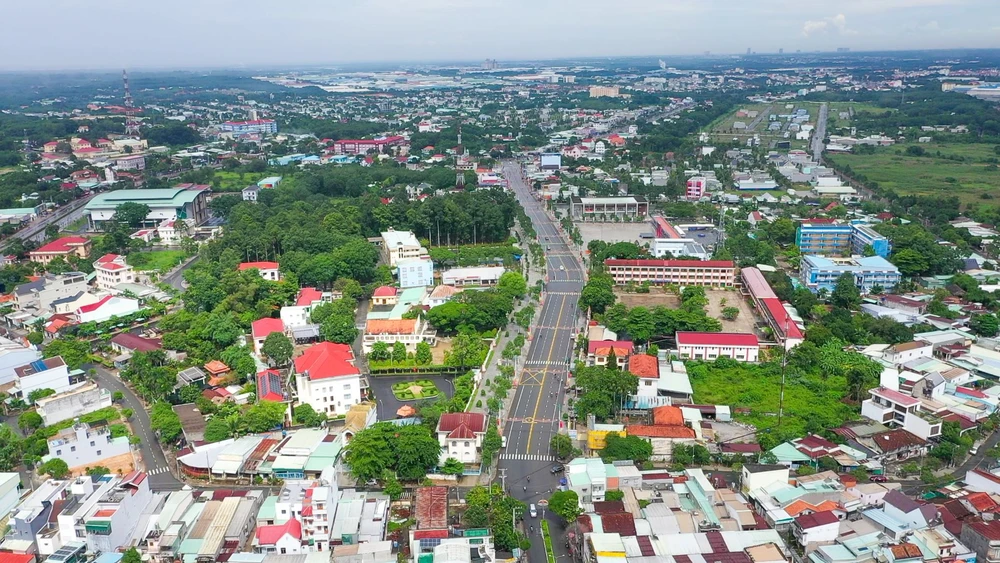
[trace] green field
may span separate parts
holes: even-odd
[[[139,271],[150,271],[157,270],[161,272],[168,271],[181,262],[185,256],[185,252],[178,250],[165,250],[161,251],[137,252],[128,255],[127,260],[129,264]]]
[[[225,171],[216,171],[213,178],[213,191],[240,191],[250,185],[255,184],[260,180],[268,176],[268,173],[244,173],[241,180],[241,174],[237,172]]]
[[[883,113],[887,111],[895,111],[894,109],[884,108],[871,104],[855,102],[829,102],[828,123],[832,126],[842,127],[851,125],[851,119],[839,119],[839,112],[849,112],[852,107],[855,113],[865,112],[874,113]],[[818,112],[819,105],[817,102],[816,107]]]
[[[1000,186],[1000,172],[994,164],[989,164],[986,159],[997,158],[992,146],[983,144],[911,144],[878,148],[876,153],[871,155],[841,154],[827,154],[825,158],[842,165],[849,165],[855,174],[863,174],[869,182],[877,182],[880,189],[890,189],[900,195],[957,195],[964,204],[980,200],[983,193],[995,197]],[[907,146],[919,146],[927,152],[926,156],[909,156],[904,153]],[[963,157],[964,163],[946,157]]]

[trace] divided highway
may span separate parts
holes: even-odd
[[[541,203],[534,199],[517,162],[506,161],[503,168],[505,176],[533,225],[540,244],[546,247],[547,277],[544,298],[521,370],[516,376],[519,381],[507,419],[503,421],[507,447],[501,451],[498,467],[506,472],[506,485],[513,496],[527,503],[536,505],[557,489],[562,474],[554,474],[549,470],[557,462],[549,450],[550,438],[559,431],[565,386],[579,314],[578,301],[584,282],[584,273],[578,261],[559,233],[557,224],[547,216]],[[545,561],[540,532],[541,506],[538,519],[525,514],[525,527],[535,526],[528,561]],[[564,551],[558,518],[546,513],[553,533],[553,541],[557,554]]]

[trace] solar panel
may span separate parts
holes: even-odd
[[[35,373],[45,371],[48,369],[44,361],[45,360],[38,360],[31,362],[31,366]]]

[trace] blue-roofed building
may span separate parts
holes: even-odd
[[[823,290],[832,291],[842,274],[852,274],[856,285],[863,295],[870,293],[878,285],[885,293],[891,290],[901,281],[901,275],[898,269],[886,259],[879,256],[840,258],[831,258],[815,255],[803,255],[800,264],[800,281],[812,292]]]

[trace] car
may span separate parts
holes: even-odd
[[[553,474],[560,473],[564,472],[565,469],[563,465],[555,465],[551,468],[550,473]]]
[[[975,456],[978,452],[978,447],[972,447],[969,453],[971,456]]]
[[[887,477],[883,475],[874,475],[870,477],[870,481],[873,482],[880,483],[888,481]]]
[[[503,436],[501,437],[502,441],[502,448],[506,448],[506,436]]]
[[[560,265],[560,271],[565,271],[565,267],[562,265]]]
[[[530,504],[529,511],[530,516],[533,518],[537,518],[537,512],[535,504]]]

